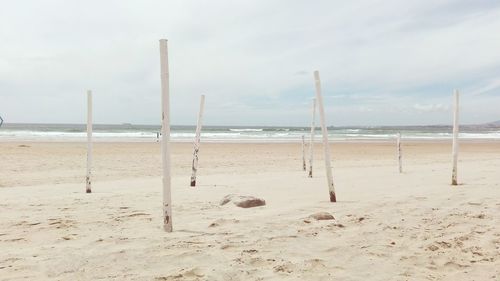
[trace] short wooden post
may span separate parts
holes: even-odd
[[[305,137],[306,136],[302,135],[302,161],[303,171],[306,171],[306,167],[305,152]]]
[[[92,178],[91,180],[92,156],[93,151],[92,136],[92,122],[93,124],[92,115],[92,93],[89,89],[87,92],[87,159],[86,182],[86,193],[91,193],[91,186]]]
[[[323,102],[321,90],[321,84],[320,80],[319,71],[315,71],[314,73],[316,92],[316,98],[318,102],[323,140],[324,155],[327,180],[329,191],[330,198],[330,202],[336,202],[336,196],[335,192],[332,172],[330,156],[330,151],[328,137],[328,132],[325,117],[324,107]]]
[[[200,141],[201,136],[202,120],[204,109],[205,95],[201,95],[200,106],[197,122],[196,132],[194,142],[194,148],[192,166],[192,172],[190,185],[193,187],[196,185],[196,175],[198,167],[198,162],[199,158],[198,156]]]
[[[309,175],[308,175],[311,179],[313,176],[313,164],[314,144],[315,124],[315,116],[316,104],[316,100],[315,97],[312,101],[312,111],[311,128],[309,150]]]
[[[398,161],[399,173],[401,173],[403,172],[402,163],[402,157],[401,140],[401,133],[398,132],[397,137],[397,153]]]
[[[162,126],[161,130],[162,134],[162,140],[161,147],[163,176],[162,180],[163,186],[163,210],[164,230],[171,233],[173,229],[172,224],[171,188],[171,168],[170,145],[170,126],[169,81],[168,58],[168,54],[167,39],[162,39],[159,41],[160,49],[161,86],[161,92],[162,96],[161,100],[162,104]]]
[[[459,136],[459,94],[458,90],[455,90],[454,95],[454,106],[453,129],[453,133],[452,156],[452,160],[453,164],[452,173],[452,185],[458,185],[457,176],[458,152],[459,154],[459,142],[458,138]]]

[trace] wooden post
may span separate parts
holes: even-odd
[[[310,138],[309,151],[309,175],[308,175],[311,179],[313,176],[313,162],[314,144],[315,124],[315,116],[316,104],[316,100],[317,99],[313,98],[312,103],[312,111],[311,130]]]
[[[91,193],[91,184],[92,180],[91,178],[92,156],[92,151],[93,147],[92,142],[92,122],[93,124],[92,115],[92,92],[89,90],[87,90],[87,159],[86,182],[86,193]]]
[[[332,172],[330,156],[330,151],[328,137],[328,132],[326,123],[325,116],[323,101],[321,91],[321,85],[319,73],[320,72],[316,71],[314,73],[316,92],[316,98],[318,102],[323,140],[324,155],[327,180],[329,190],[330,198],[330,202],[336,202],[336,196],[335,192]]]
[[[454,95],[454,106],[453,129],[453,133],[452,156],[452,160],[453,164],[452,173],[452,185],[458,185],[457,178],[457,167],[458,161],[459,143],[458,139],[459,135],[459,94],[458,90],[455,90]]]
[[[162,126],[161,130],[162,134],[162,140],[161,147],[163,176],[162,180],[163,184],[163,208],[164,230],[171,233],[173,229],[172,224],[171,188],[171,170],[170,147],[170,128],[169,83],[168,56],[167,39],[162,39],[159,41],[160,49],[161,86],[161,92],[162,96],[161,100],[162,104]]]
[[[399,173],[401,173],[403,172],[402,165],[402,157],[401,140],[401,133],[398,132],[397,137],[397,153],[398,161]]]
[[[306,167],[305,152],[305,137],[306,136],[302,135],[302,162],[303,170],[306,171]]]
[[[200,142],[201,134],[202,120],[204,109],[205,95],[201,95],[200,106],[197,123],[196,132],[194,142],[194,148],[192,165],[192,169],[191,182],[190,184],[193,188],[196,184],[196,175],[198,167],[198,159],[199,161],[198,155]]]

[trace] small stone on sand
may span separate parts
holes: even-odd
[[[331,220],[335,219],[334,216],[327,212],[317,212],[319,213],[312,214],[310,217],[315,219],[318,220]]]
[[[237,206],[243,208],[248,208],[267,205],[265,204],[267,203],[263,199],[251,196],[243,196],[231,194],[226,196],[221,200],[220,205],[224,205],[230,202],[232,202]]]

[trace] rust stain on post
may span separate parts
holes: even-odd
[[[168,232],[172,232],[172,228],[171,215],[170,215],[168,210],[170,209],[169,206],[169,204],[164,204],[164,230]]]
[[[202,121],[203,113],[204,109],[205,95],[201,95],[200,103],[200,107],[198,117],[195,135],[194,142],[193,160],[192,163],[192,172],[190,185],[193,187],[196,185],[196,176],[198,167],[199,155],[198,157],[200,143],[201,135]]]
[[[190,184],[191,187],[195,187],[196,185],[196,180],[197,168],[198,164],[197,164],[199,159],[198,154],[199,149],[197,146],[196,141],[195,143],[195,147],[193,155],[192,166],[192,172]]]
[[[330,202],[336,202],[336,196],[334,192],[330,192]]]
[[[89,176],[87,176],[86,179],[86,193],[91,193],[91,187],[90,189],[91,183],[91,181]]]

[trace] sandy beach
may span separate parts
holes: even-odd
[[[297,143],[251,144],[203,143],[201,147],[197,188],[189,187],[192,144],[175,142],[172,146],[173,219],[174,233],[165,233],[162,228],[161,176],[160,145],[156,143],[95,143],[94,148],[94,181],[92,194],[85,194],[85,144],[57,142],[0,142],[0,280],[500,280],[500,142],[465,142],[461,144],[458,187],[451,187],[451,142],[413,142],[403,144],[403,174],[398,174],[395,145],[391,142],[343,142],[331,144],[333,171],[338,203],[329,203],[321,145],[315,147],[314,176],[311,180],[301,168],[301,146]],[[220,207],[219,201],[227,194],[251,195],[266,199],[266,206],[244,209],[228,204]],[[317,221],[309,216],[318,212],[330,212],[335,220]]]
[[[26,1],[3,1],[0,16],[0,124],[0,281],[282,281],[421,281],[500,281],[500,36],[500,1],[418,1],[189,1]]]

